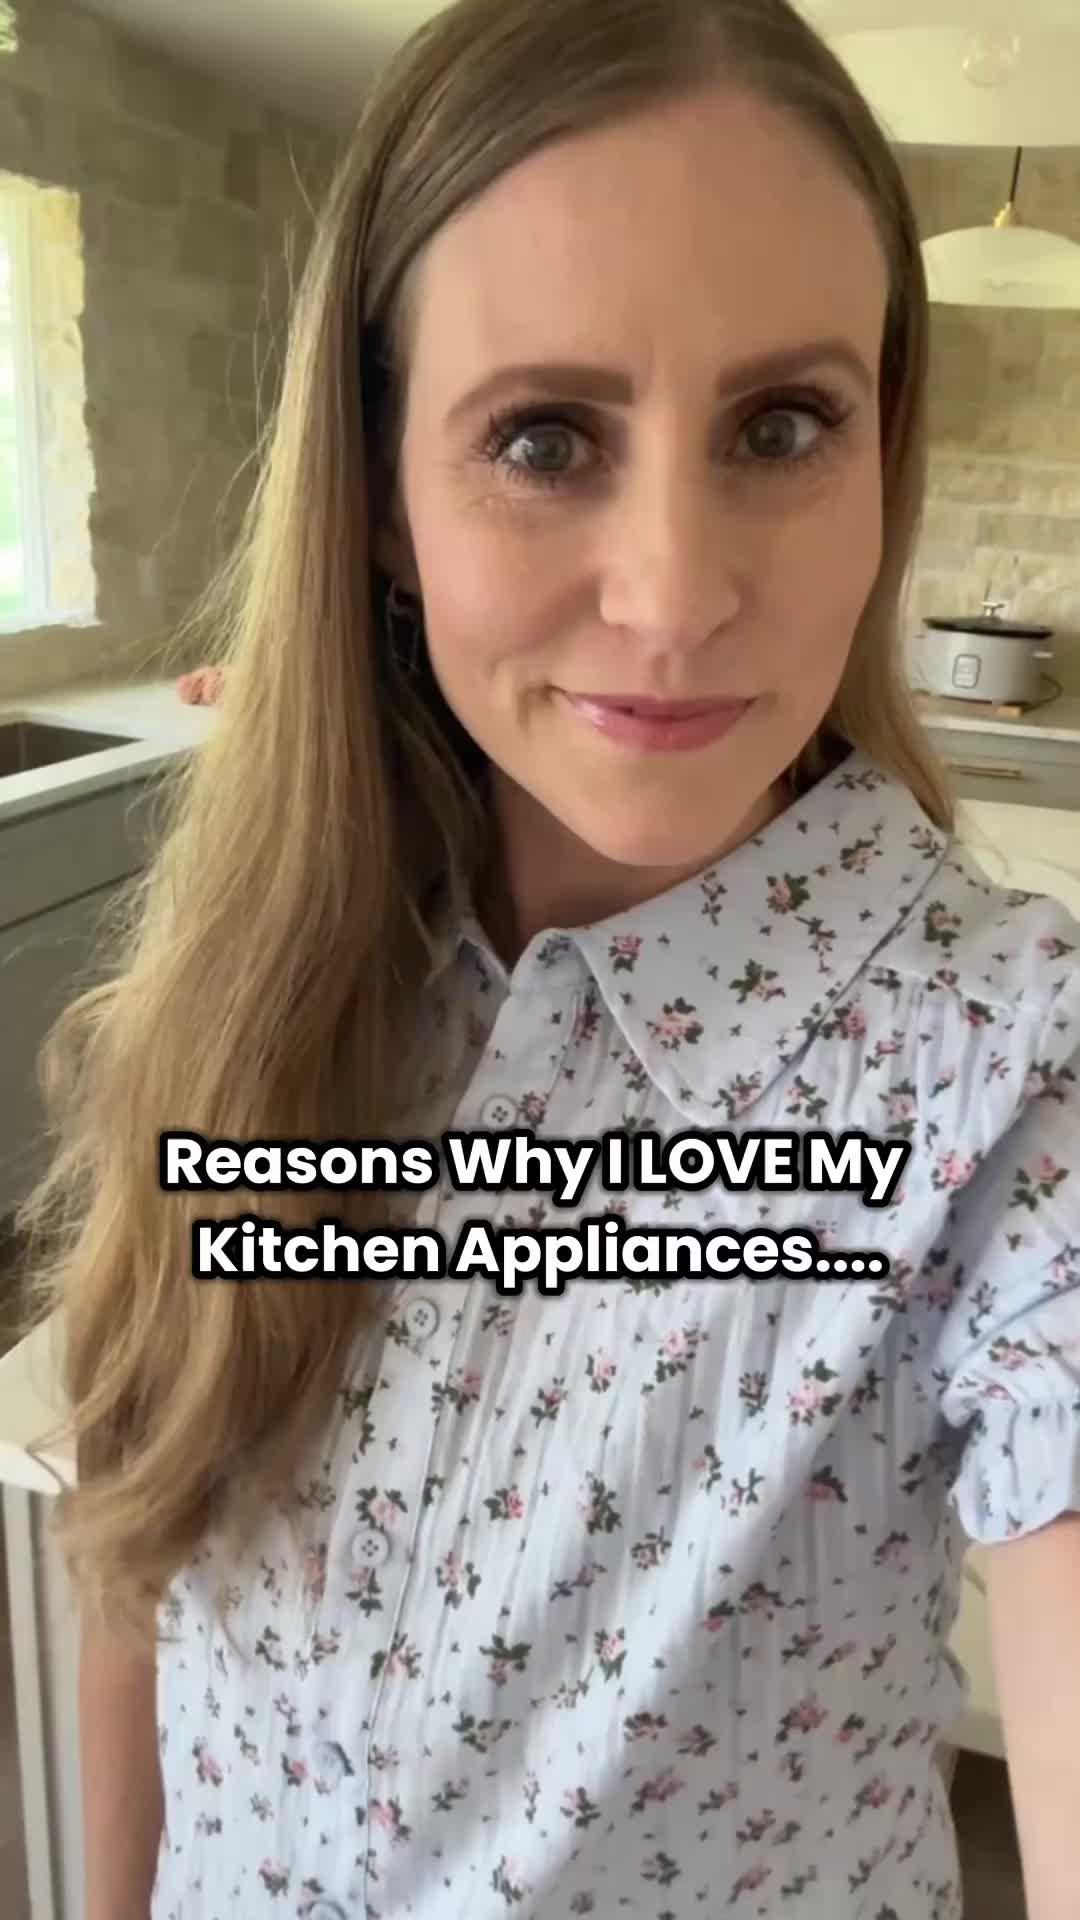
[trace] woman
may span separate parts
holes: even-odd
[[[738,1914],[845,1920],[956,1920],[961,1891],[937,1744],[961,1703],[946,1647],[956,1602],[959,1522],[989,1549],[1001,1684],[1034,1920],[1073,1913],[1070,1820],[1077,1803],[1077,1476],[1076,925],[1056,905],[986,887],[954,845],[943,782],[902,690],[896,631],[924,478],[927,310],[916,226],[890,149],[835,59],[782,0],[465,0],[420,31],[383,75],[335,181],[298,304],[280,413],[246,544],[220,599],[228,682],[217,731],[193,767],[122,975],[69,1018],[85,1044],[62,1109],[67,1139],[37,1214],[68,1226],[46,1298],[64,1306],[82,1485],[62,1517],[88,1607],[83,1686],[89,1920],[216,1920],[295,1912],[308,1920]],[[518,1127],[544,1137],[811,1132],[910,1145],[900,1179],[795,1190],[732,1173],[728,1186],[592,1184],[567,1207],[542,1191],[333,1192],[159,1191],[158,1133],[193,1128],[210,1140],[424,1138]],[[285,1223],[411,1219],[455,1242],[465,1224],[813,1231],[823,1259],[880,1254],[888,1271],[741,1272],[723,1284],[615,1263],[551,1296],[465,1278],[196,1285],[191,1223],[247,1211]],[[157,1656],[121,1631],[157,1619]]]

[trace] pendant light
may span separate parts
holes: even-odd
[[[998,0],[974,28],[929,23],[847,32],[831,37],[831,44],[877,114],[893,144],[1015,149],[1015,161],[1008,201],[989,223],[936,235],[925,242],[922,249],[931,301],[938,303],[1044,309],[1080,309],[1080,246],[1062,235],[1024,225],[1017,211],[1016,198],[1024,151],[1029,146],[1072,146],[1080,152],[1080,30],[1073,0],[1062,8],[1053,0],[1042,18],[1025,18],[1021,6]]]
[[[1052,232],[1024,226],[1015,207],[1024,149],[1019,148],[1016,155],[1008,201],[991,224],[946,232],[928,239],[922,247],[930,298],[935,304],[996,305],[1013,308],[1080,309],[1080,245]]]

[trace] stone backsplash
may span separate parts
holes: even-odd
[[[310,234],[310,211],[333,160],[336,142],[238,90],[176,65],[83,10],[56,0],[27,0],[16,5],[17,51],[0,56],[0,171],[77,192],[82,228],[82,346],[86,425],[96,484],[89,515],[99,623],[0,635],[0,698],[85,678],[150,672],[226,547],[250,486],[257,413],[274,391],[290,299]]]
[[[1005,616],[1054,627],[1058,677],[1069,691],[1080,692],[1080,312],[936,306],[932,308],[930,482],[923,530],[907,608],[910,628],[930,614],[980,613],[985,594],[1006,603]],[[1015,156],[1008,150],[941,148],[902,149],[901,159],[924,236],[990,221],[1006,200]],[[1016,205],[1023,221],[1080,240],[1080,150],[1036,149],[1026,151]]]

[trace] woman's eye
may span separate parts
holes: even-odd
[[[524,470],[530,477],[543,478],[560,477],[571,468],[573,460],[573,443],[576,436],[570,429],[557,425],[531,427],[517,435],[507,446],[507,463],[511,469]]]
[[[788,460],[798,460],[813,452],[824,429],[824,421],[809,408],[779,408],[756,416],[742,431],[750,443],[752,458],[765,463],[777,463]],[[799,422],[803,425],[802,437],[799,431]]]
[[[487,436],[478,450],[512,482],[553,488],[586,479],[600,460],[592,433],[557,415],[532,416],[511,413],[490,421]],[[730,456],[736,465],[781,472],[796,472],[827,453],[841,431],[851,411],[823,396],[820,402],[773,404],[746,421],[738,434],[738,452]]]

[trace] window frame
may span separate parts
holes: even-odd
[[[12,342],[15,395],[15,443],[19,517],[24,573],[24,598],[16,615],[0,619],[0,634],[26,631],[49,623],[49,577],[45,513],[41,469],[41,442],[38,382],[34,344],[34,269],[33,212],[29,194],[10,185],[0,175],[0,241],[6,243],[11,266]]]

